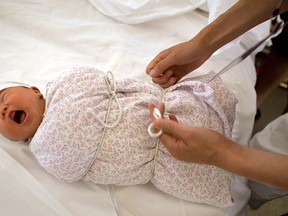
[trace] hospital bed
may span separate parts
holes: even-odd
[[[0,0],[0,81],[12,80],[24,82],[39,87],[41,91],[45,93],[45,85],[60,74],[74,67],[85,66],[93,66],[105,71],[111,70],[117,78],[133,77],[147,80],[151,78],[145,74],[145,67],[153,57],[164,49],[191,38],[216,17],[232,5],[235,1],[207,1],[202,0],[178,1],[161,0],[157,1],[148,0],[130,1],[111,0],[103,1],[97,0]],[[44,171],[31,154],[27,144],[19,142],[13,142],[0,136],[0,199],[1,215],[10,216],[20,215],[25,216],[40,215],[45,216],[111,216],[116,214],[126,216],[190,216],[195,215],[200,216],[244,215],[243,207],[249,196],[249,191],[246,186],[244,178],[237,177],[231,190],[235,200],[235,206],[226,209],[199,203],[194,203],[181,200],[166,194],[157,189],[150,183],[142,185],[122,187],[114,186],[112,197],[108,185],[97,185],[89,182],[65,183],[56,179]],[[255,112],[255,94],[254,87],[256,76],[252,57],[248,57],[246,60],[221,76],[224,82],[235,94],[239,102],[237,106],[236,120],[233,131],[233,139],[246,146],[251,135]],[[268,25],[264,23],[219,50],[202,66],[188,76],[195,76],[213,71],[217,72],[251,45],[263,38],[268,31]]]

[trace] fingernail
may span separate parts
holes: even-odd
[[[178,80],[174,77],[171,77],[171,79],[172,85],[176,83],[177,81]]]

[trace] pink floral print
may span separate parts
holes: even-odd
[[[46,115],[30,144],[30,149],[42,166],[51,174],[63,181],[74,182],[82,179],[99,184],[106,184],[127,185],[144,184],[150,181],[159,189],[169,194],[188,201],[204,203],[221,207],[226,207],[233,204],[230,192],[230,186],[233,179],[232,174],[213,166],[179,161],[172,157],[158,139],[153,139],[148,135],[147,128],[151,122],[148,109],[148,104],[164,101],[167,112],[175,114],[181,123],[198,127],[210,128],[219,132],[230,138],[235,116],[235,108],[237,101],[235,97],[223,84],[221,80],[217,79],[209,84],[205,83],[213,74],[188,79],[177,84],[164,91],[161,87],[146,81],[134,79],[116,80],[116,87],[115,94],[121,107],[121,113],[115,100],[111,100],[111,94],[108,90],[105,73],[93,68],[77,68],[71,72],[63,75],[48,84],[46,98],[47,102]],[[102,122],[110,126],[116,121],[120,114],[121,119],[115,127],[107,128]]]

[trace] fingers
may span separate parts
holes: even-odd
[[[149,104],[150,115],[153,120],[153,129],[156,131],[162,131],[159,138],[161,142],[165,146],[172,156],[180,160],[189,161],[191,160],[189,147],[186,142],[188,140],[189,136],[189,127],[187,130],[187,126],[182,125],[178,123],[176,116],[172,114],[169,114],[169,120],[164,118],[160,119],[155,119],[152,115],[153,110],[156,106],[152,104]],[[160,113],[164,113],[164,104],[160,102],[157,107],[162,112]]]
[[[173,114],[169,114],[169,119],[173,121],[178,122],[178,121],[175,115]]]
[[[174,115],[174,119],[173,121],[166,119],[159,119],[154,121],[154,125],[155,129],[160,129],[165,133],[177,138],[186,137],[185,128],[186,127],[178,123],[176,118]]]
[[[166,74],[166,77],[168,78],[172,76],[173,72],[168,70],[170,69],[169,68],[174,65],[175,65],[175,62],[172,53],[171,49],[167,49],[159,53],[148,65],[146,69],[146,73],[150,75],[153,78],[159,78],[163,77]],[[168,74],[167,75],[166,73],[168,72]],[[162,79],[163,81],[163,78]]]
[[[155,119],[154,115],[153,114],[154,108],[156,107],[158,108],[161,113],[162,116],[164,116],[165,111],[165,107],[164,103],[159,103],[158,106],[157,106],[154,104],[148,104],[149,111],[151,120],[154,121]],[[169,112],[168,118],[173,121],[178,122],[178,121],[175,115],[170,113]]]
[[[154,120],[154,127],[163,131],[162,135],[159,138],[161,142],[165,146],[172,156],[178,159],[183,160],[189,160],[189,157],[187,157],[187,152],[188,154],[189,149],[185,141],[185,138],[188,132],[189,135],[189,132],[185,130],[185,126],[182,125],[175,121],[173,121],[165,119]]]
[[[159,106],[157,107],[153,104],[149,104],[149,109],[150,117],[152,120],[153,121],[156,119],[163,118],[164,112],[165,111],[164,104],[162,103],[157,105]],[[158,138],[162,133],[162,131],[160,130],[155,129],[153,125],[155,123],[150,123],[148,127],[148,134],[153,138]]]
[[[153,109],[156,107],[155,104],[148,104],[149,111],[150,117],[152,121],[156,119],[154,117],[153,114]]]
[[[173,76],[173,72],[172,70],[168,70],[168,71],[161,75],[162,76],[156,77],[152,77],[152,81],[155,83],[160,85],[164,88],[166,88],[170,86],[175,84],[177,82],[177,78]]]
[[[155,106],[157,108],[158,108],[161,113],[162,117],[163,115],[164,117],[165,107],[163,103],[159,103],[157,107],[155,104],[149,104],[148,106],[151,120],[154,121],[155,119],[154,115],[153,114]]]

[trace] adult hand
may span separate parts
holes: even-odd
[[[218,49],[239,36],[251,28],[270,18],[272,13],[279,1],[280,0],[266,1],[264,5],[262,0],[256,0],[252,1],[244,0],[240,0],[228,10],[200,31],[195,37],[190,40],[167,49],[159,53],[148,65],[145,72],[151,76],[153,82],[160,85],[165,88],[169,87],[179,81],[183,77],[200,66]],[[288,7],[288,1],[284,1],[280,11],[281,12],[287,11]]]
[[[165,88],[169,87],[177,82],[183,77],[200,66],[212,55],[213,51],[206,49],[204,44],[195,38],[192,39],[192,40],[176,45],[161,52],[149,63],[146,69],[146,73],[152,77],[153,82],[160,85]]]
[[[203,128],[199,128],[188,126],[183,125],[177,122],[177,118],[173,115],[169,114],[169,119],[154,119],[153,114],[152,115],[155,105],[149,105],[150,115],[154,123],[154,128],[160,130],[160,128],[163,132],[159,139],[165,146],[172,156],[180,160],[191,162],[210,164],[214,165],[218,164],[220,158],[218,158],[220,152],[221,154],[221,160],[225,160],[223,157],[225,151],[229,149],[229,140],[220,134],[212,130]],[[158,108],[163,115],[164,112],[164,105],[159,103]]]

